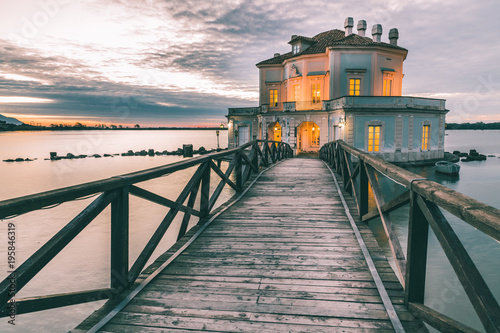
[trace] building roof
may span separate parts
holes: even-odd
[[[374,42],[370,37],[363,37],[353,33],[345,38],[345,32],[341,30],[335,29],[320,33],[311,38],[302,36],[297,36],[293,41],[300,38],[314,41],[315,43],[304,50],[296,54],[290,52],[256,63],[257,66],[263,65],[282,64],[284,60],[309,54],[319,54],[324,53],[328,47],[337,46],[381,46],[399,50],[407,51],[406,49],[398,46],[383,42]]]

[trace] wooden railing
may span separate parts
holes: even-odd
[[[256,140],[231,150],[211,154],[159,167],[88,183],[8,200],[0,202],[0,220],[58,204],[97,194],[97,198],[13,272],[0,283],[0,292],[1,316],[9,316],[9,302],[16,302],[16,314],[20,314],[99,300],[118,293],[134,283],[145,266],[174,219],[180,211],[184,214],[177,238],[181,238],[185,234],[192,215],[207,219],[224,187],[228,185],[237,191],[242,191],[246,180],[262,166],[266,167],[283,159],[293,157],[293,152],[288,144],[280,142]],[[111,262],[110,266],[111,280],[110,288],[11,300],[13,294],[17,292],[39,273],[50,261],[100,214],[109,205],[111,205]],[[129,268],[129,194],[169,208],[168,212],[132,266]],[[134,185],[195,166],[199,166],[175,201],[169,199]],[[222,179],[210,196],[210,183],[211,169]],[[230,163],[224,173],[220,167],[222,159]],[[193,206],[200,191],[200,205],[198,209]]]
[[[432,309],[424,304],[424,295],[426,280],[427,248],[429,224],[445,253],[484,327],[487,332],[500,332],[500,307],[472,260],[440,209],[440,207],[500,242],[500,211],[441,185],[350,146],[340,140],[323,145],[320,151],[320,158],[327,162],[343,179],[344,189],[351,194],[356,204],[362,221],[366,222],[377,217],[382,221],[405,293],[405,303],[410,311],[425,322],[441,331],[450,332],[476,332],[475,330]],[[409,204],[407,259],[404,252],[392,225],[389,213]],[[405,191],[388,202],[384,201],[379,180],[380,174],[404,187]],[[369,189],[377,207],[369,212]]]

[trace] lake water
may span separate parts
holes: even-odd
[[[464,152],[474,149],[483,154],[497,156],[489,157],[486,161],[468,162],[458,162],[461,167],[460,176],[452,176],[436,173],[433,166],[414,168],[409,168],[409,170],[494,207],[500,209],[500,131],[481,131],[447,130],[445,140],[445,150],[450,152],[457,150]],[[429,241],[425,304],[480,331],[484,330],[465,292],[455,274],[433,232],[429,231]],[[476,265],[494,295],[500,301],[500,244],[451,214],[443,212]],[[391,214],[392,220],[404,251],[407,246],[407,225],[408,217],[407,210],[401,209]],[[382,226],[379,220],[369,224],[388,257],[390,252]],[[390,186],[384,190],[388,193],[401,190]]]
[[[49,152],[81,154],[112,154],[145,149],[166,150],[175,150],[185,143],[192,143],[195,149],[203,146],[207,149],[217,148],[216,131],[76,131],[54,132],[0,132],[0,160],[21,157],[38,159],[32,162],[0,163],[0,200],[2,200],[113,176],[175,162],[183,158],[177,156],[89,158],[74,160],[48,161]],[[109,287],[109,207],[94,221],[25,287],[17,296],[23,297]],[[481,325],[436,239],[430,232],[426,296],[426,304],[481,331]],[[16,223],[18,254],[15,262],[20,263],[27,258],[92,201],[91,199],[66,203],[52,209],[29,213],[7,221]],[[490,157],[486,162],[459,162],[462,167],[459,178],[435,174],[433,167],[414,168],[413,171],[488,204],[500,209],[500,158]],[[67,332],[105,302],[101,301],[92,303],[17,316],[15,327],[7,323],[7,318],[0,318],[0,332]],[[449,214],[445,214],[494,293],[500,300],[500,286],[498,279],[500,268],[500,244]],[[168,209],[131,197],[130,235],[131,262],[135,259]],[[446,151],[477,149],[480,153],[500,155],[500,131],[446,131]],[[140,184],[140,186],[174,200],[194,170],[188,170]],[[401,210],[391,215],[403,247],[406,249],[407,215]],[[174,242],[179,219],[173,223],[173,230],[158,247],[155,256],[161,254]],[[371,226],[382,245],[384,240],[383,230],[375,220]],[[227,147],[227,131],[220,131],[220,147]],[[0,271],[3,279],[7,271],[6,260],[0,260]],[[4,245],[0,244],[0,258],[6,258],[6,239]],[[229,189],[222,194],[220,203],[234,193]],[[0,234],[6,235],[6,220],[0,223]],[[210,185],[215,186],[216,177]],[[193,218],[191,225],[197,222]]]
[[[0,132],[0,160],[22,157],[37,160],[30,162],[0,163],[0,200],[7,199],[115,176],[171,163],[182,160],[181,156],[122,156],[53,161],[47,160],[50,152],[56,152],[61,156],[71,153],[76,155],[111,154],[152,149],[173,151],[188,143],[197,149],[203,145],[207,150],[217,148],[216,130],[184,130],[168,131],[154,130],[128,131],[119,131]],[[110,208],[108,207],[34,278],[17,294],[19,298],[109,287],[110,235]],[[68,202],[52,209],[33,212],[0,222],[0,235],[7,235],[7,222],[13,222],[16,226],[16,261],[18,265],[24,261],[91,202],[95,197],[87,200]],[[7,318],[0,318],[0,332],[66,332],[72,329],[105,302],[104,301],[90,303],[17,316],[15,326],[10,325]],[[167,212],[167,208],[130,196],[130,263],[133,263]],[[143,188],[175,200],[193,173],[193,168],[139,184]],[[178,229],[183,215],[179,213],[166,235],[155,251],[151,260],[167,250],[175,242]],[[0,246],[0,265],[1,279],[7,276],[7,236]],[[234,192],[229,187],[221,193],[218,204],[227,200]],[[219,144],[221,148],[227,148],[227,131],[220,131]],[[212,192],[219,180],[215,175],[211,182]],[[190,227],[197,222],[197,218],[191,218]]]

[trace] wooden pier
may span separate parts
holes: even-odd
[[[370,331],[393,332],[394,330],[348,218],[329,170],[323,162],[317,159],[289,159],[265,172],[241,199],[217,218],[168,266],[101,329],[105,332],[215,331],[278,332],[366,332]],[[400,320],[407,332],[426,331],[422,323],[414,318],[405,307],[403,288],[383,255],[367,225],[357,223],[360,231]],[[97,322],[98,316],[82,324],[80,329],[87,330]],[[184,238],[189,239],[191,232]]]
[[[325,144],[320,150],[319,159],[293,158],[293,149],[285,142],[255,140],[239,147],[129,174],[12,199],[0,201],[0,219],[13,219],[22,214],[49,208],[72,201],[96,197],[48,241],[15,269],[15,285],[10,274],[0,282],[0,316],[10,317],[13,305],[16,315],[107,299],[107,303],[78,326],[74,332],[192,332],[196,331],[297,332],[428,332],[422,321],[440,331],[472,333],[477,330],[428,306],[424,301],[425,285],[439,282],[426,280],[429,232],[436,237],[481,322],[485,332],[500,333],[500,306],[443,211],[500,242],[500,210],[480,202],[359,150],[339,140]],[[12,289],[17,293],[107,208],[111,207],[110,222],[110,244],[109,287],[14,299]],[[129,244],[129,199],[133,196],[166,207],[168,211],[137,258],[131,263]],[[143,187],[142,183],[192,168],[194,172],[176,199],[166,190],[155,194]],[[374,218],[380,218],[395,267],[394,271],[379,247],[367,223]],[[407,247],[405,252],[390,218],[395,210],[405,210],[408,226]],[[176,232],[178,242],[145,269],[157,246],[167,232]],[[237,194],[218,208],[216,203],[223,190],[230,186]],[[397,190],[383,191],[383,182],[391,182]],[[192,216],[198,217],[200,222],[188,230]],[[182,218],[176,227],[172,222],[180,213]]]

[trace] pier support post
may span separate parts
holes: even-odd
[[[417,202],[418,194],[412,191],[410,193],[410,204],[409,219],[408,234],[407,257],[405,289],[404,301],[407,306],[409,302],[424,303],[427,253],[429,224]]]
[[[128,187],[124,186],[123,188],[116,190],[120,192],[118,196],[111,204],[111,288],[123,289],[128,287],[129,283],[129,265],[128,261],[129,245],[129,198]]]

